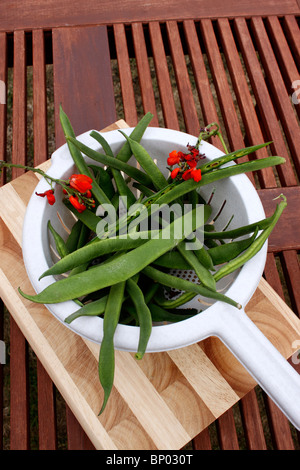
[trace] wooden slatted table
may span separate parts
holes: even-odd
[[[300,311],[299,228],[299,191],[300,105],[297,100],[297,83],[300,63],[299,2],[295,0],[256,2],[216,1],[212,4],[205,1],[169,2],[167,10],[162,2],[139,3],[128,0],[124,2],[66,1],[62,4],[52,0],[46,4],[37,0],[32,0],[28,8],[20,10],[17,1],[5,0],[0,5],[0,78],[7,86],[6,105],[0,95],[0,159],[39,165],[46,160],[54,149],[64,143],[57,117],[58,104],[62,103],[78,134],[92,128],[102,129],[122,117],[132,127],[145,112],[150,111],[155,115],[152,124],[182,130],[197,135],[200,126],[214,121],[220,123],[228,146],[232,150],[263,141],[272,141],[271,152],[286,157],[286,164],[275,171],[266,170],[250,176],[258,191],[267,212],[272,210],[271,198],[281,192],[288,196],[289,207],[279,229],[271,240],[264,276],[267,281],[298,316]],[[4,338],[9,345],[9,364],[1,367],[1,375],[6,385],[10,374],[10,399],[4,394],[1,399],[4,404],[4,448],[21,449],[36,448],[59,448],[57,431],[58,421],[53,383],[41,362],[37,359],[37,385],[38,443],[33,442],[31,435],[37,434],[30,407],[27,343],[12,314],[8,333],[5,319]],[[251,384],[248,394],[241,393],[238,408],[230,408],[202,432],[192,441],[196,449],[237,449],[243,446],[250,449],[299,449],[299,437],[271,400],[264,396],[265,417],[260,415],[262,407]],[[67,447],[71,449],[94,448],[67,405],[66,422]],[[16,240],[11,245],[9,234],[5,228],[4,246],[6,251],[21,251]],[[1,177],[1,184],[22,175],[16,170]],[[254,158],[264,157],[267,151],[262,149]],[[30,186],[26,182],[23,189],[28,195]],[[242,423],[237,425],[237,413]],[[7,295],[4,302],[10,306]]]

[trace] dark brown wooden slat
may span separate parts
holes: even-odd
[[[53,384],[51,379],[39,360],[37,358],[37,376],[38,398],[38,411],[39,433],[39,450],[57,450],[56,422],[56,414],[54,396]]]
[[[285,81],[287,92],[289,95],[293,94],[294,90],[291,85],[297,80],[299,80],[300,74],[298,70],[291,51],[289,47],[278,18],[274,16],[266,18],[266,23],[267,29],[280,69],[280,70]],[[300,118],[300,106],[295,105],[294,108]]]
[[[185,36],[187,43],[190,58],[198,94],[204,122],[200,123],[202,127],[214,122],[220,125],[218,116],[212,93],[203,57],[203,55],[198,38],[195,23],[191,20],[185,20],[183,24]],[[222,144],[218,138],[212,138],[211,143],[221,150],[224,150]]]
[[[293,311],[300,317],[300,291],[299,287],[300,283],[300,269],[299,265],[298,254],[296,250],[288,250],[282,252],[282,265],[285,276],[285,278],[288,289]]]
[[[264,396],[269,422],[274,448],[278,450],[295,450],[295,448],[292,437],[288,420],[274,403],[268,396],[264,394]]]
[[[129,56],[125,32],[125,28],[123,24],[115,24],[113,26],[116,50],[118,65],[120,82],[122,94],[124,112],[124,116],[125,120],[129,126],[135,126],[138,121],[135,98]]]
[[[179,33],[177,23],[173,21],[168,21],[166,25],[167,27],[169,45],[175,73],[183,115],[187,132],[192,135],[199,135],[199,122],[196,109],[189,77]]]
[[[156,73],[164,119],[165,127],[172,129],[179,130],[179,125],[174,98],[165,52],[160,26],[158,22],[149,22],[149,30],[152,49],[153,56],[155,65]]]
[[[93,445],[82,428],[74,415],[67,405],[66,410],[67,428],[68,446],[68,450],[95,450]]]
[[[238,103],[245,129],[247,145],[255,145],[264,142],[263,134],[262,134],[254,107],[250,92],[239,56],[238,52],[229,23],[228,19],[220,19],[218,22],[219,32],[222,40],[222,44]],[[257,173],[262,187],[277,187],[275,176],[272,168],[267,168]],[[268,156],[267,148],[263,148],[256,152],[256,158],[264,158]],[[240,160],[241,162],[249,160],[249,156]],[[254,183],[253,174],[250,177]],[[251,154],[250,159],[254,158]]]
[[[300,229],[299,225],[300,215],[300,207],[299,203],[300,197],[300,186],[292,187],[258,190],[258,193],[262,202],[267,217],[270,216],[274,211],[278,202],[279,201],[273,200],[281,194],[281,193],[285,195],[287,199],[287,205],[268,240],[268,252],[278,252],[292,249],[296,250],[300,248]]]
[[[300,141],[300,129],[288,95],[278,66],[269,40],[267,36],[263,22],[261,18],[253,18],[251,21],[252,28],[260,56],[272,94],[272,98],[274,102],[285,133],[297,172],[300,174],[300,159],[299,155]]]
[[[254,389],[248,393],[240,401],[240,407],[244,430],[247,445],[247,449],[252,450],[266,450],[267,448],[262,424],[260,414],[259,408],[255,391]]]
[[[231,150],[236,150],[244,147],[245,146],[239,122],[226,75],[219,48],[213,28],[211,20],[206,19],[200,21],[201,30],[213,77],[214,83],[218,96],[218,100],[221,110]]]
[[[300,63],[300,34],[299,27],[296,20],[295,16],[289,15],[288,15],[284,17],[283,25],[285,33],[287,38],[295,60],[295,63],[299,65]]]
[[[221,450],[239,450],[239,444],[235,424],[233,412],[232,407],[222,415],[216,422],[217,429],[220,446]]]
[[[11,316],[10,321],[10,450],[29,450],[29,401],[28,378],[28,367],[27,344],[25,339],[14,319]]]
[[[32,31],[32,44],[33,66],[33,110],[34,154],[34,166],[37,166],[43,162],[48,158],[47,129],[47,106],[46,83],[45,56],[44,33],[42,29]]]
[[[247,71],[255,97],[261,121],[260,127],[266,135],[265,140],[272,141],[271,148],[273,155],[279,155],[286,158],[286,163],[276,168],[279,175],[281,183],[286,186],[292,185],[296,185],[297,181],[293,170],[279,123],[274,108],[272,98],[269,93],[258,59],[246,22],[242,17],[234,20],[235,29]]]
[[[158,126],[158,119],[154,94],[150,69],[147,52],[144,34],[143,27],[142,23],[132,23],[132,29],[133,41],[135,53],[136,63],[138,71],[139,80],[141,92],[141,96],[144,110],[144,114],[150,112],[154,115],[150,125],[153,126]]]
[[[264,275],[272,287],[277,293],[282,298],[284,299],[283,286],[282,286],[278,271],[277,270],[276,262],[274,253],[269,252],[267,256],[267,258],[264,271]]]
[[[65,0],[59,3],[55,0],[50,0],[45,3],[38,0],[31,0],[26,4],[26,8],[20,9],[18,0],[8,0],[0,4],[1,29],[6,31],[16,28],[33,29],[37,27],[49,28],[70,25],[111,24],[116,23],[173,19],[189,19],[204,17],[216,18],[221,17],[265,15],[275,14],[279,15],[300,13],[299,3],[295,0],[281,0],[283,1],[266,0],[260,3],[248,1],[231,0],[230,3],[219,0],[212,2],[208,0],[187,0],[183,2],[179,0],[169,1],[167,5],[159,0],[154,0],[150,2],[138,2],[130,0],[112,2],[108,0],[88,0],[84,3],[79,0]]]
[[[26,165],[26,157],[27,137],[26,133],[27,129],[26,122],[26,54],[25,31],[18,31],[14,33],[14,61],[13,84],[13,130],[12,153],[12,160],[14,164]],[[12,178],[15,178],[21,175],[25,170],[13,167],[12,172]]]
[[[109,48],[106,27],[100,25],[99,27],[73,28],[62,28],[54,29],[52,33],[53,37],[54,96],[55,110],[55,129],[56,147],[62,145],[65,141],[59,120],[59,105],[61,104],[68,116],[74,129],[76,135],[92,129],[102,129],[116,120],[114,94],[111,71]]]
[[[210,450],[212,449],[210,437],[208,428],[205,428],[202,432],[195,437],[192,442],[193,444],[193,449],[196,450]]]
[[[6,122],[7,124],[6,115],[7,108],[6,103],[6,99],[7,89],[6,91],[7,83],[7,38],[5,33],[1,33],[0,36],[0,80],[2,81],[0,93],[0,160],[6,160]],[[1,171],[0,178],[0,187],[5,181],[5,173]]]

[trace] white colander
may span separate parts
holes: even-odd
[[[251,321],[243,310],[239,310],[222,302],[210,302],[197,296],[185,306],[196,308],[203,311],[191,318],[178,323],[154,326],[147,349],[148,352],[159,352],[184,347],[211,336],[219,337],[299,430],[300,427],[300,407],[299,403],[300,377],[277,350]],[[56,204],[50,207],[45,198],[38,198],[33,194],[29,202],[24,222],[23,237],[23,255],[27,273],[37,294],[56,280],[52,275],[39,280],[40,275],[52,265],[55,256],[50,242],[46,223],[50,220],[55,229],[66,239],[67,233],[63,226],[71,228],[75,220],[61,201],[58,188],[56,192]],[[255,222],[265,217],[261,202],[254,187],[246,175],[238,175],[201,188],[201,193],[206,201],[213,194],[211,205],[213,209],[211,219],[223,208],[215,223],[217,230],[222,230],[231,218],[230,229]],[[261,251],[229,279],[223,278],[217,285],[218,289],[245,307],[259,284],[265,264],[267,251],[267,243]],[[196,145],[196,137],[176,131],[158,128],[148,128],[145,133],[141,142],[155,160],[159,168],[167,175],[166,160],[169,153],[173,150],[186,152],[186,144]],[[103,319],[96,317],[81,317],[66,326],[78,334],[97,343],[101,343]],[[76,170],[66,144],[52,154],[52,164],[48,174],[56,178],[66,179]],[[119,324],[115,334],[115,348],[127,351],[136,351],[139,339],[139,328]],[[65,318],[78,309],[78,305],[71,301],[46,306],[57,319],[64,323]],[[126,141],[118,130],[105,133],[105,137],[115,153]],[[209,160],[221,155],[222,152],[204,141],[200,148]],[[78,139],[95,150],[101,150],[100,145],[89,135],[90,131],[81,135]],[[41,180],[35,191],[42,192],[50,188],[45,180]],[[194,272],[179,272],[175,273],[192,281]],[[130,136],[132,128],[123,130]],[[88,163],[96,164],[91,160],[87,159]]]

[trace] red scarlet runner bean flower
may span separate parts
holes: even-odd
[[[86,193],[88,190],[92,189],[92,183],[93,179],[88,176],[83,174],[73,174],[69,179],[69,183],[70,187],[76,190],[82,194]]]
[[[199,151],[196,147],[188,145],[189,153],[184,153],[180,151],[173,150],[169,155],[167,162],[170,167],[174,165],[178,165],[175,169],[170,168],[170,175],[172,179],[178,178],[182,178],[184,180],[193,179],[198,183],[202,177],[201,173],[201,169],[197,169],[196,167],[199,160],[204,157]]]
[[[36,191],[36,195],[40,196],[41,197],[45,197],[46,195],[49,204],[52,205],[55,203],[55,199],[54,192],[51,188],[50,190],[48,190],[43,193],[37,193]]]
[[[69,199],[70,202],[73,206],[79,213],[83,212],[86,208],[85,204],[81,203],[78,198],[77,196],[70,196]]]
[[[194,179],[194,181],[199,182],[201,179],[202,178],[201,171],[200,169],[192,168],[191,168],[187,170],[182,174],[182,178],[185,180],[192,179]]]

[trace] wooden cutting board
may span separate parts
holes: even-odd
[[[26,273],[22,256],[22,226],[27,204],[39,179],[36,173],[29,172],[0,188],[0,293],[1,297],[34,351],[96,448],[110,450],[147,450],[179,450],[254,387],[256,383],[218,338],[209,338],[197,344],[175,351],[146,354],[142,361],[136,361],[131,353],[116,351],[116,366],[114,387],[105,412],[98,416],[103,397],[98,378],[98,363],[99,345],[81,338],[53,317],[44,306],[27,301],[16,292],[19,285],[26,292],[34,292]],[[245,310],[265,335],[287,359],[294,354],[300,337],[300,321],[268,284],[262,279],[256,292]],[[109,130],[127,126],[122,120],[105,129]],[[45,170],[50,166],[49,161],[40,166]]]

